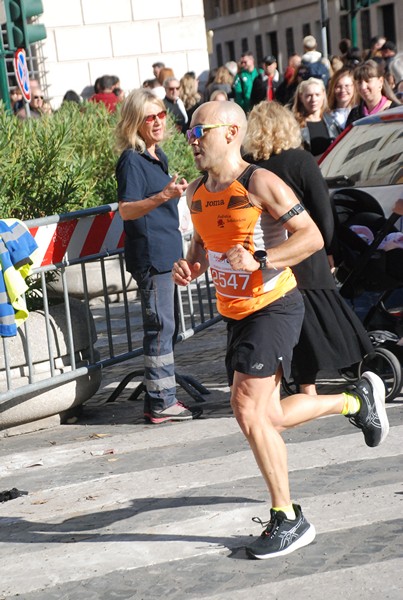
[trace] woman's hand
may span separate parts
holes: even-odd
[[[186,190],[188,186],[188,182],[183,178],[178,182],[178,174],[174,174],[170,182],[164,188],[161,193],[164,199],[164,201],[168,201],[173,198],[181,197]]]

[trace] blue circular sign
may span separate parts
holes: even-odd
[[[29,75],[27,65],[25,50],[19,49],[15,52],[14,59],[14,69],[18,84],[24,98],[28,102],[30,102],[31,98],[29,79]]]

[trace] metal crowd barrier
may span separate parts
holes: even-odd
[[[123,224],[117,210],[117,203],[61,215],[47,217],[24,222],[39,245],[39,256],[33,267],[33,278],[37,280],[40,309],[33,311],[42,318],[44,329],[39,332],[31,313],[15,337],[2,337],[2,357],[0,351],[0,411],[6,402],[32,396],[87,375],[142,356],[142,334],[140,301],[136,298],[136,286],[125,271],[123,249]],[[180,327],[177,341],[182,342],[219,321],[220,317],[216,311],[213,287],[208,273],[186,288],[178,288],[180,316]],[[202,400],[203,393],[207,391],[190,377],[178,377],[178,383],[197,400]],[[132,377],[141,371],[136,371],[127,375],[109,401],[114,400]],[[58,300],[59,322],[55,321],[54,299]],[[183,233],[184,249],[192,234]],[[40,369],[35,361],[35,355],[41,353]],[[23,359],[16,357],[22,348]],[[61,334],[65,342],[58,341]],[[21,348],[17,353],[16,344]]]

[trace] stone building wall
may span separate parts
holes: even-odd
[[[44,62],[48,87],[47,92],[54,108],[58,106],[65,92],[71,88],[80,94],[84,88],[93,84],[96,78],[106,74],[119,75],[122,88],[126,91],[139,87],[144,80],[153,77],[151,65],[157,61],[162,61],[168,66],[173,68],[176,76],[180,78],[186,71],[193,70],[199,75],[209,69],[203,4],[201,0],[71,0],[67,3],[63,0],[43,0],[44,13],[41,18],[47,29],[47,37],[43,46]]]

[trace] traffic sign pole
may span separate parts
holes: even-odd
[[[11,111],[11,104],[8,85],[7,69],[6,66],[5,56],[2,39],[0,35],[0,93],[1,99],[5,106],[7,111]]]

